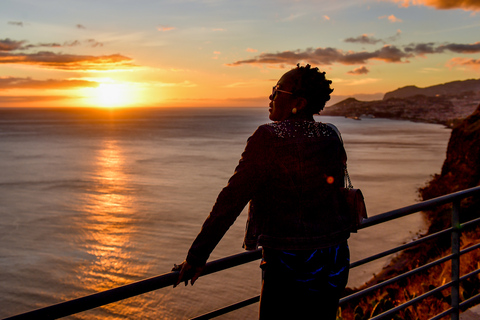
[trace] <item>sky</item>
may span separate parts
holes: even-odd
[[[249,106],[267,107],[272,88],[283,74],[298,65],[310,64],[325,72],[334,89],[330,105],[349,97],[365,100],[379,100],[387,92],[409,85],[424,87],[453,81],[480,78],[480,0],[184,0],[0,0],[0,107],[100,107]]]

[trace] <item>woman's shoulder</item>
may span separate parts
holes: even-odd
[[[275,136],[281,138],[286,138],[309,137],[311,138],[316,137],[326,137],[336,135],[335,131],[327,124],[321,122],[311,121],[299,121],[286,120],[282,121],[278,121],[265,124],[261,126],[257,130],[264,130],[269,132]]]

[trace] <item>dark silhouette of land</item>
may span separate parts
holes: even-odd
[[[419,190],[420,195],[422,200],[426,200],[480,185],[480,118],[480,103],[477,108],[470,116],[459,122],[453,129],[448,145],[446,158],[439,174],[434,175],[427,185]],[[367,319],[371,316],[383,312],[412,298],[422,294],[449,281],[451,267],[449,263],[444,263],[425,272],[411,277],[389,286],[364,298],[351,302],[343,308],[342,315],[344,319]],[[450,254],[450,234],[440,238],[409,249],[401,253],[367,283],[368,286],[375,284]],[[400,313],[397,319],[429,319],[433,314],[437,314],[449,308],[450,295],[449,290],[445,291],[430,297],[414,307],[410,307]],[[445,205],[424,213],[429,224],[428,235],[451,227],[451,207]],[[480,217],[480,198],[467,198],[461,202],[460,219],[466,221]],[[462,300],[470,298],[480,293],[480,277],[471,277],[461,282],[461,290]],[[462,256],[460,270],[462,276],[478,268],[478,262],[480,258],[480,252],[475,250]],[[480,226],[463,230],[460,246],[464,249],[478,243],[480,238]]]
[[[480,102],[480,79],[473,80],[455,81],[423,88],[419,88],[415,86],[408,86],[386,93],[382,100],[368,101],[360,101],[354,98],[348,98],[332,106],[326,108],[322,111],[322,115],[333,116],[342,116],[350,118],[359,119],[367,117],[374,118],[384,118],[442,124],[449,127],[453,127],[457,123],[471,114]]]

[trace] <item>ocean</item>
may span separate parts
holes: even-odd
[[[269,122],[267,108],[167,108],[123,109],[0,109],[0,318],[6,317],[169,272],[174,264],[182,262],[190,245],[212,207],[218,194],[234,171],[247,139],[259,125]],[[317,120],[335,124],[342,133],[348,156],[348,169],[354,186],[362,189],[370,216],[418,202],[417,190],[429,180],[432,174],[440,172],[451,130],[440,125],[381,119],[354,119],[318,116]],[[193,287],[166,288],[72,316],[67,319],[187,319],[259,294],[261,283],[259,260],[243,266],[200,278]],[[349,241],[352,261],[409,241],[425,231],[426,225],[421,213],[354,233]],[[241,252],[246,216],[244,211],[212,254],[210,260]],[[368,280],[390,260],[386,258],[351,271],[349,286],[356,287]],[[258,303],[227,315],[224,319],[248,319],[257,317]]]

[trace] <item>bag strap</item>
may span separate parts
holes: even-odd
[[[353,189],[353,185],[352,185],[350,177],[348,173],[347,166],[346,162],[345,164],[344,171],[345,180],[344,185],[345,185],[347,189]],[[341,143],[344,145],[344,143],[341,135],[340,132],[336,126],[330,123],[326,123],[326,125],[336,132],[337,135]]]

